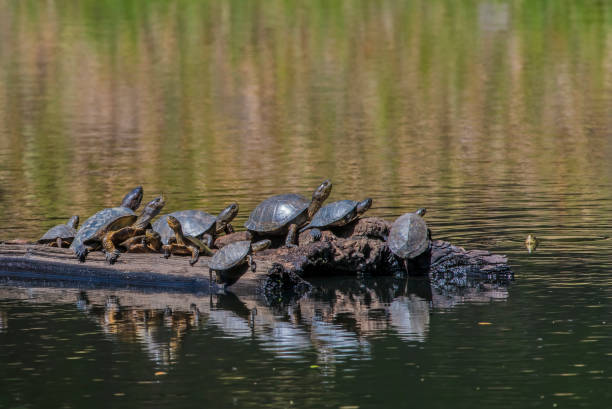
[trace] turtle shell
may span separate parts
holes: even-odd
[[[72,239],[76,236],[77,232],[74,228],[70,227],[66,224],[60,224],[62,225],[57,225],[48,230],[38,241],[38,243],[46,243],[54,241],[58,238],[64,239],[65,240]]]
[[[407,258],[411,259],[416,257],[426,251],[429,246],[428,228],[424,219],[415,213],[408,213],[399,217],[392,225],[387,241],[390,250],[396,255],[402,258]]]
[[[304,222],[306,217],[306,211],[310,205],[311,201],[300,195],[296,194],[283,194],[271,197],[261,202],[251,213],[245,225],[248,230],[263,233],[283,233],[283,228],[295,221],[298,225]]]
[[[214,254],[209,263],[209,268],[213,270],[220,271],[228,270],[236,266],[242,262],[249,253],[251,249],[251,241],[237,241],[229,244],[223,247]]]
[[[174,236],[174,231],[168,226],[167,219],[168,216],[172,216],[179,220],[181,224],[183,232],[186,236],[201,238],[204,234],[212,232],[216,224],[217,217],[199,210],[184,210],[182,211],[177,211],[161,217],[152,225],[153,229],[160,234],[163,243],[167,244],[169,239]]]
[[[354,218],[356,209],[359,202],[350,200],[343,200],[331,203],[324,206],[316,213],[309,225],[309,227],[324,227],[332,225],[343,225],[350,221]],[[346,216],[350,216],[347,220],[343,220]]]
[[[96,213],[85,221],[81,228],[79,229],[73,242],[69,248],[74,248],[81,244],[87,244],[87,241],[91,239],[102,229],[112,224],[116,224],[112,227],[117,229],[127,226],[133,223],[137,218],[136,214],[129,208],[119,206],[121,207],[107,208]]]

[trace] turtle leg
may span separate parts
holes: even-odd
[[[212,288],[213,277],[212,276],[212,269],[209,268],[209,288]],[[212,300],[211,301],[212,303]]]
[[[227,224],[226,224],[223,230],[224,230],[226,234],[229,234],[234,233],[235,230],[234,230],[233,226],[229,223]]]
[[[252,255],[249,254],[247,257],[248,263],[250,268],[252,272],[255,272],[256,270],[256,264],[254,260],[253,259]]]
[[[212,247],[214,242],[213,237],[212,235],[207,233],[202,236],[202,240],[204,243],[208,248]]]
[[[108,233],[104,237],[102,241],[103,248],[105,252],[105,257],[107,261],[111,265],[115,263],[120,254],[119,250],[115,246],[114,241],[114,237],[117,232],[113,231]]]
[[[192,266],[194,266],[197,262],[199,259],[200,251],[198,247],[196,246],[191,246],[190,249],[191,249],[192,257],[189,263]]]
[[[62,245],[63,243],[61,238],[59,237],[57,238],[56,239],[56,244],[58,248],[62,248],[63,247]]]
[[[320,230],[316,228],[312,228],[309,232],[313,240],[313,241],[317,241],[321,240],[322,234]]]
[[[84,263],[86,259],[87,255],[89,251],[88,247],[82,244],[75,246],[74,251],[76,258],[78,258],[81,263]]]
[[[402,258],[404,268],[406,273],[408,274],[409,272],[409,268],[408,261],[405,257],[403,260]]]
[[[288,232],[286,237],[285,246],[288,247],[296,247],[295,241],[298,228],[299,227],[295,224],[291,224],[288,229]]]

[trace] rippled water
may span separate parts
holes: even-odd
[[[322,179],[331,178],[335,186],[330,199],[373,197],[372,215],[390,218],[426,205],[434,236],[471,248],[483,248],[508,255],[517,279],[510,286],[484,285],[449,294],[418,280],[382,279],[320,281],[314,293],[296,304],[269,307],[260,300],[178,294],[149,294],[127,289],[74,289],[3,283],[0,290],[0,407],[232,407],[474,407],[607,407],[611,399],[612,200],[612,7],[605,1],[312,1],[47,1],[0,2],[0,240],[39,237],[47,228],[78,213],[82,218],[119,201],[130,188],[141,183],[148,199],[162,190],[168,198],[167,211],[198,207],[216,213],[232,200],[240,202],[239,226],[257,202],[271,194],[293,191],[308,195]],[[522,243],[529,232],[542,239],[535,253],[528,254]]]

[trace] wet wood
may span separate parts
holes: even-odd
[[[291,248],[282,247],[265,250],[254,254],[257,270],[245,274],[230,290],[237,294],[259,293],[276,295],[289,292],[300,295],[311,287],[302,277],[333,275],[361,274],[388,275],[404,269],[402,262],[390,252],[385,240],[391,226],[390,222],[377,218],[364,218],[348,226],[330,231],[323,231],[320,241],[315,241],[309,231],[299,234],[300,246]],[[70,249],[55,248],[34,244],[0,243],[0,269],[3,276],[12,275],[20,278],[41,279],[55,279],[150,287],[189,288],[194,291],[219,291],[218,286],[209,282],[208,267],[209,257],[200,257],[200,261],[193,267],[189,266],[188,257],[175,256],[165,259],[159,254],[122,254],[116,264],[108,266],[102,252],[90,253],[86,263],[78,263]],[[501,276],[512,274],[505,256],[492,254],[483,250],[468,251],[444,241],[433,241],[430,252],[425,254],[409,266],[410,275],[429,274],[436,278],[446,274]],[[248,232],[238,232],[218,238],[216,244],[220,247],[234,241],[248,239]]]

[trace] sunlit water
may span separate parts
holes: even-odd
[[[373,197],[370,214],[391,219],[425,205],[434,236],[470,248],[481,248],[508,255],[517,279],[507,287],[488,284],[459,293],[442,293],[424,281],[381,278],[317,280],[313,294],[290,305],[271,306],[257,299],[172,293],[152,294],[122,289],[73,289],[4,282],[0,287],[0,407],[347,407],[608,407],[612,399],[612,314],[612,11],[606,1],[246,1],[105,1],[0,1],[0,239],[37,239],[46,229],[78,213],[82,219],[103,207],[115,205],[132,186],[143,184],[146,199],[164,191],[169,211],[195,207],[216,213],[233,200],[242,206],[236,224],[241,227],[256,203],[274,193],[297,192],[307,195],[325,177],[335,184],[330,199]],[[535,253],[528,254],[522,243],[529,232],[542,239]]]

